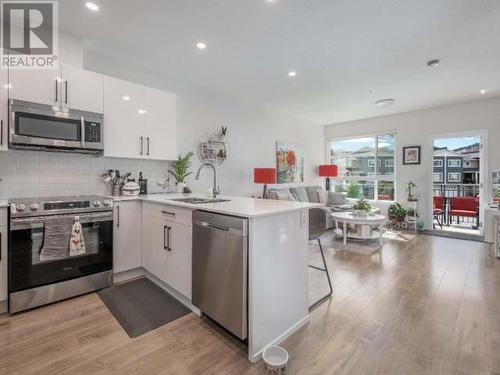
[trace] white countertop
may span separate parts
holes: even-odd
[[[259,199],[246,197],[228,196],[219,196],[216,198],[227,199],[231,201],[199,204],[194,204],[176,201],[172,200],[177,198],[198,197],[206,198],[206,196],[199,194],[165,193],[167,194],[153,194],[130,197],[124,196],[112,197],[114,201],[140,200],[148,202],[152,202],[194,209],[200,209],[225,214],[252,218],[257,217],[277,215],[283,213],[302,210],[314,207],[319,207],[320,204],[290,201]]]
[[[8,200],[0,200],[0,208],[5,208],[9,206]]]

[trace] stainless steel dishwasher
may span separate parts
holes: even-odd
[[[192,282],[192,303],[205,314],[242,340],[247,337],[247,263],[248,241],[248,219],[200,211],[194,211],[193,216]]]

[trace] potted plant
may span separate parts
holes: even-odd
[[[389,220],[390,220],[397,223],[402,223],[405,219],[408,212],[400,203],[396,202],[390,205],[388,212],[389,214]]]
[[[413,189],[416,189],[417,187],[417,186],[412,180],[408,181],[406,190],[408,194],[408,201],[410,202],[419,200],[413,195]]]
[[[174,178],[176,182],[176,192],[180,193],[184,191],[185,185],[185,178],[193,172],[188,172],[191,162],[190,160],[194,153],[190,152],[183,157],[179,155],[178,159],[170,162],[170,167],[169,172]]]
[[[372,208],[372,207],[364,198],[360,198],[352,207],[353,211],[353,216],[364,217],[368,216]]]

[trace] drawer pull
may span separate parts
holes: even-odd
[[[162,211],[160,212],[166,215],[175,216],[176,214],[174,212]]]

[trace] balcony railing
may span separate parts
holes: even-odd
[[[479,195],[480,191],[480,184],[434,184],[433,187],[433,196],[456,197],[475,197]]]

